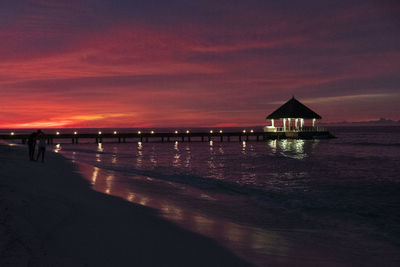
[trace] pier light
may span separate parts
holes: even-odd
[[[214,133],[213,132],[213,130],[210,130],[210,134]]]
[[[243,130],[243,133],[246,133],[246,130]]]
[[[101,135],[102,133],[103,132],[99,131],[98,134]]]
[[[177,134],[178,134],[178,131],[176,129],[174,133]]]
[[[12,136],[16,133],[13,132],[11,132],[10,135]]]
[[[116,135],[117,133],[117,131],[114,131],[113,134]]]
[[[222,134],[224,132],[221,130],[219,130],[219,133]]]
[[[138,131],[139,136],[141,133],[141,131]]]
[[[56,134],[57,135],[59,135],[61,133],[57,131]]]
[[[189,134],[190,132],[191,131],[187,130],[186,133]]]
[[[249,132],[254,133],[254,130],[253,129]]]
[[[153,130],[149,133],[154,134],[155,132]]]
[[[74,131],[74,135],[77,135],[77,131]]]

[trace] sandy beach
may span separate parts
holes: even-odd
[[[46,163],[29,162],[26,147],[1,145],[0,150],[1,159],[0,164],[1,177],[0,182],[0,266],[246,266],[250,265],[209,239],[182,229],[157,216],[153,210],[123,200],[119,198],[96,192],[91,189],[89,183],[76,173],[73,165],[59,154],[47,153]]]

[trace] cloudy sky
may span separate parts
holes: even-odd
[[[381,117],[400,120],[400,2],[393,0],[300,1],[290,0],[94,0],[1,0],[0,6],[0,128],[36,127],[117,127],[186,126],[229,126],[262,125],[266,116],[293,95],[321,115],[324,122],[373,120]]]

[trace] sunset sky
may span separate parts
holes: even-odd
[[[400,3],[396,1],[360,1],[230,0],[46,0],[1,0],[0,6],[0,128],[94,127],[237,126],[264,124],[265,117],[293,95],[322,116],[324,122],[373,120],[382,117],[400,121]]]

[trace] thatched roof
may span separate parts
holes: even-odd
[[[294,118],[315,119],[321,119],[321,116],[316,113],[301,103],[293,97],[292,98],[268,116],[267,117],[266,119],[271,119],[290,118]]]

